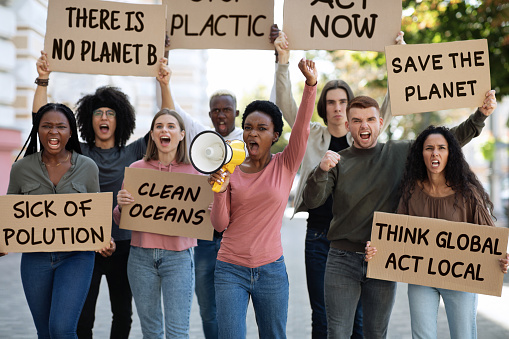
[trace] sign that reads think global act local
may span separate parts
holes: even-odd
[[[150,5],[130,4],[118,2],[89,0],[84,1],[72,0],[49,0],[46,32],[44,48],[48,55],[51,70],[64,72],[115,75],[150,76],[156,76],[158,71],[158,61],[164,54],[166,12],[164,5]]]
[[[509,229],[436,219],[388,213],[375,212],[372,226],[371,245],[377,248],[377,253],[368,264],[367,277],[373,278],[455,290],[499,296],[501,295],[504,276],[500,268],[499,259],[506,256]]]

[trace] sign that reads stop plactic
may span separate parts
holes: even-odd
[[[125,168],[124,188],[131,193],[134,199],[134,203],[123,207],[121,213],[120,228],[172,236],[180,236],[208,240],[212,240],[214,231],[210,219],[209,205],[213,200],[213,193],[209,184],[207,176],[173,172],[161,172],[150,169],[132,168]]]
[[[162,0],[167,7],[167,32],[171,42],[170,49],[246,49],[269,50],[275,48],[269,41],[270,28],[274,21],[274,0]]]
[[[148,76],[157,76],[158,68],[158,61],[164,54],[166,9],[164,5],[141,5],[107,1],[85,0],[49,0],[46,34],[44,48],[48,54],[51,70],[64,72],[115,75]]]
[[[44,195],[12,195],[0,196],[0,212],[2,216],[0,239],[0,252],[45,252],[68,251],[84,251],[99,250],[105,247],[109,247],[111,236],[112,200],[112,192],[106,193],[54,194]]]
[[[371,245],[377,248],[377,253],[368,264],[367,277],[413,284],[490,295],[501,296],[504,275],[499,266],[499,258],[506,257],[509,229],[436,219],[378,212],[375,211],[371,235]]]

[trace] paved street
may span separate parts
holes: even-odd
[[[290,296],[287,332],[289,339],[311,338],[311,314],[305,281],[304,260],[304,250],[305,218],[296,218],[292,220],[285,218],[283,223],[282,234],[284,252],[290,283]],[[19,269],[20,254],[10,254],[0,259],[0,339],[13,339],[36,338],[36,334],[29,310],[25,300],[21,284]],[[483,339],[509,339],[509,322],[507,318],[509,307],[509,275],[505,275],[504,290],[501,298],[479,295],[478,318],[478,338]],[[410,338],[409,312],[405,284],[398,284],[398,292],[389,327],[389,338]],[[109,338],[110,315],[107,289],[104,278],[98,303],[96,324],[94,330],[95,338],[102,339]],[[191,330],[190,337],[196,339],[203,338],[199,313],[195,297],[191,318]],[[438,320],[439,338],[449,338],[447,322],[444,310],[441,306]],[[250,306],[248,317],[248,339],[258,338],[254,315]],[[138,318],[136,313],[133,317],[133,326],[130,338],[142,338]]]

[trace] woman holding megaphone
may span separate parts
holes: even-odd
[[[317,72],[313,61],[302,59],[299,63],[299,68],[306,78],[306,83],[301,103],[288,145],[281,153],[271,154],[271,147],[281,135],[283,125],[282,114],[278,107],[269,101],[254,101],[246,107],[242,120],[243,136],[248,152],[247,159],[232,173],[219,171],[210,175],[210,184],[223,183],[219,193],[214,193],[214,199],[211,215],[212,224],[217,231],[224,232],[216,263],[215,284],[219,338],[246,338],[246,313],[249,300],[251,297],[256,316],[260,338],[286,338],[289,286],[281,242],[281,228],[283,215],[293,181],[304,155],[310,128],[310,120],[313,113],[316,94]]]
[[[163,338],[166,330],[166,337],[189,338],[189,323],[194,286],[194,262],[192,248],[198,244],[196,239],[178,236],[170,236],[144,232],[133,231],[127,269],[129,281],[140,320],[141,327],[144,338]],[[152,169],[161,171],[194,174],[198,174],[188,160],[184,121],[174,110],[163,109],[154,116],[151,126],[150,135],[147,145],[147,153],[143,159],[133,163],[129,167]],[[120,224],[120,210],[123,206],[135,203],[132,196],[127,190],[123,189],[118,192],[117,198],[118,204],[113,213],[115,223]],[[163,295],[161,308],[161,294]]]

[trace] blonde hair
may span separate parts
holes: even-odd
[[[163,108],[155,115],[152,121],[150,131],[153,131],[155,126],[155,122],[160,116],[165,115],[170,115],[176,118],[177,121],[181,130],[181,131],[185,131],[185,125],[183,120],[180,116],[176,111]],[[185,136],[179,143],[176,154],[176,159],[177,163],[191,164],[187,152],[187,144]],[[143,157],[144,161],[159,160],[158,155],[158,151],[155,143],[152,138],[148,138],[146,155]]]

